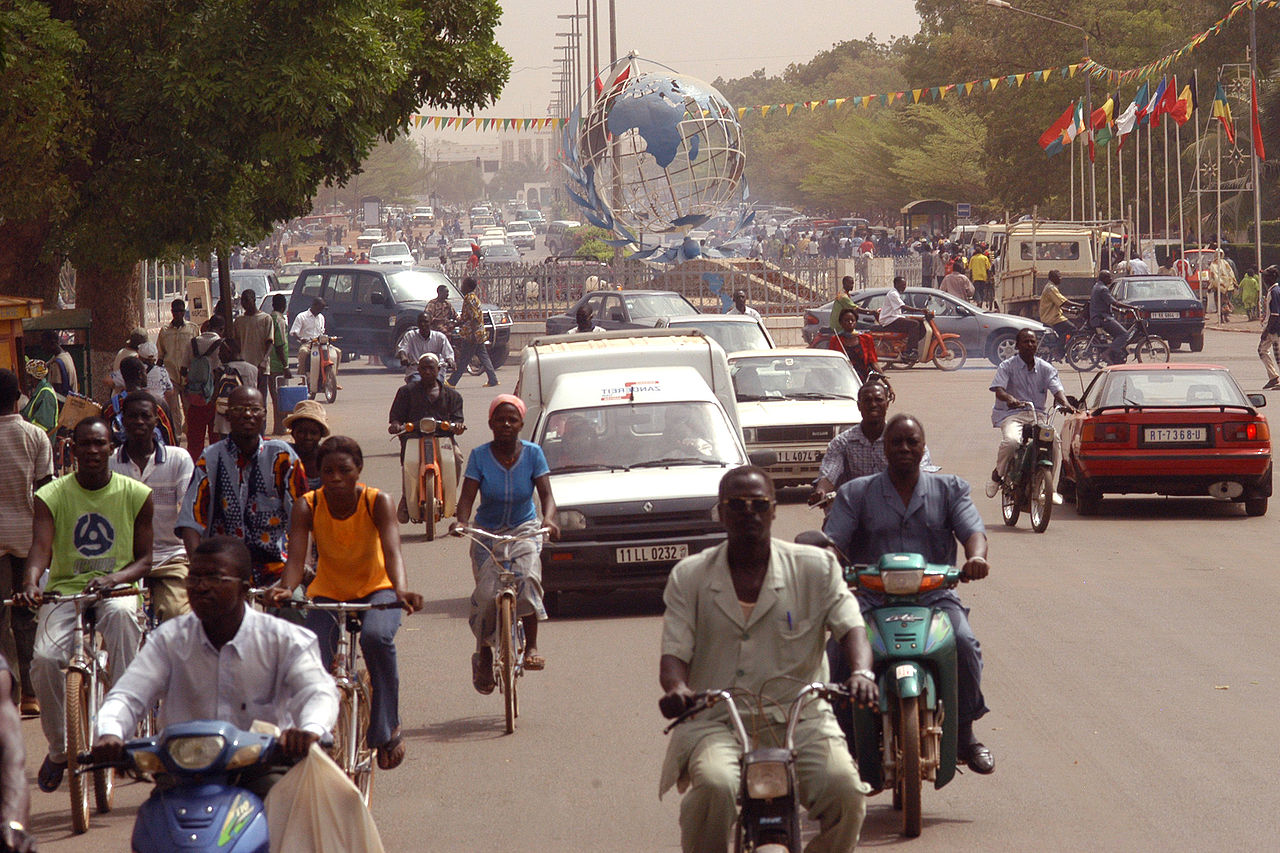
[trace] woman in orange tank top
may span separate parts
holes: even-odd
[[[316,575],[307,592],[315,600],[399,604],[409,614],[423,608],[423,596],[407,590],[395,508],[387,495],[358,481],[364,464],[361,448],[353,438],[335,435],[323,441],[316,453],[323,487],[307,493],[295,506],[290,519],[289,556],[279,585],[272,590],[271,599],[286,602],[302,578],[309,537],[314,539],[318,554]],[[398,715],[398,674],[394,637],[402,618],[399,609],[366,611],[360,634],[360,645],[370,677],[372,692],[367,742],[377,750],[379,767],[387,771],[401,764],[405,751]],[[340,628],[332,612],[308,610],[305,625],[316,633],[324,666],[331,668]]]

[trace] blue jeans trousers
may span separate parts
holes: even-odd
[[[370,677],[372,690],[369,728],[367,734],[367,743],[375,748],[387,742],[400,723],[398,709],[399,681],[394,637],[400,625],[402,613],[400,609],[366,611],[358,640]],[[305,626],[317,635],[323,666],[331,672],[341,626],[334,612],[307,610]],[[375,603],[389,603],[397,600],[393,590],[380,590],[355,601]],[[321,602],[333,600],[318,597]]]
[[[487,376],[489,384],[494,385],[498,382],[487,347],[484,343],[476,343],[468,341],[460,341],[456,353],[456,367],[448,379],[449,384],[455,386],[473,357],[478,356]]]

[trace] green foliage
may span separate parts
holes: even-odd
[[[575,257],[594,259],[607,262],[613,258],[614,248],[606,244],[605,240],[613,239],[612,235],[603,229],[588,224],[567,230],[566,234],[569,239],[570,254]]]

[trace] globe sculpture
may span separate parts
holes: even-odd
[[[640,256],[651,255],[659,249],[650,243],[660,235],[688,233],[744,198],[742,133],[733,108],[715,88],[700,80],[666,70],[636,72],[633,59],[623,72],[593,99],[586,99],[567,126],[563,159],[572,179],[570,194],[591,223],[614,232],[617,245],[636,245]]]

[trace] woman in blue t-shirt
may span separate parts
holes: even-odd
[[[467,524],[478,493],[481,502],[475,516],[475,526],[493,533],[528,535],[545,525],[551,529],[550,537],[557,538],[556,509],[550,486],[548,463],[539,445],[519,439],[526,407],[522,400],[511,394],[498,395],[490,405],[488,422],[494,439],[474,449],[469,456],[462,490],[457,503],[456,524]],[[473,684],[484,695],[493,692],[492,648],[485,641],[494,632],[499,569],[484,546],[473,541],[470,551],[476,585],[471,598],[470,626],[477,639],[477,652],[472,656]],[[536,540],[511,546],[512,570],[517,576],[520,593],[516,611],[523,624],[526,640],[524,670],[542,670],[546,661],[537,651],[537,622],[548,618],[542,600],[540,545]],[[535,491],[541,507],[541,522],[534,498]]]

